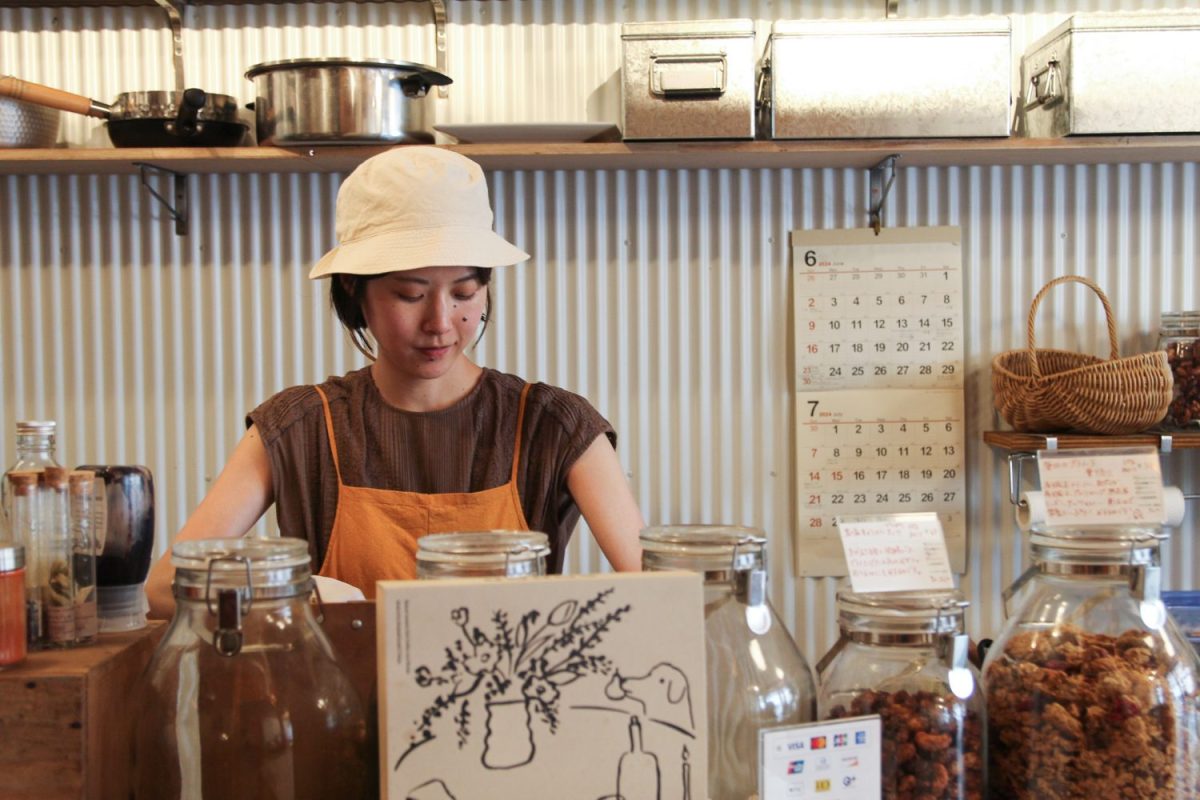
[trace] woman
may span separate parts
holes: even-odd
[[[618,571],[639,569],[638,533],[644,523],[614,451],[615,432],[587,401],[571,392],[480,367],[465,354],[486,327],[491,269],[513,265],[530,257],[492,231],[492,213],[482,169],[469,159],[437,147],[395,147],[362,163],[347,179],[337,195],[337,245],[312,268],[310,279],[331,278],[331,302],[356,345],[373,361],[369,366],[314,386],[293,387],[273,396],[248,415],[246,433],[208,493],[178,535],[176,540],[243,536],[274,502],[282,535],[307,538],[319,574],[349,583],[373,597],[375,580],[413,577],[416,540],[422,535],[459,530],[528,529],[548,532],[551,543],[550,571],[561,571],[565,547],[581,512],[608,560]],[[155,563],[146,586],[153,617],[172,614],[170,554]]]

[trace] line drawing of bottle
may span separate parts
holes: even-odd
[[[618,763],[617,786],[617,800],[661,800],[661,786],[659,766],[657,758],[654,754],[643,749],[642,730],[638,716],[632,716],[629,723],[630,751],[622,754]]]

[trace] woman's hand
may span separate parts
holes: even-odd
[[[202,501],[176,536],[174,541],[216,538],[231,538],[243,535],[255,524],[273,501],[271,470],[268,455],[255,426],[251,426],[235,448],[225,466]],[[174,572],[169,549],[153,566],[145,583],[151,618],[166,618],[173,615],[175,605],[172,590]]]
[[[599,546],[612,566],[619,571],[641,571],[641,550],[639,535],[645,523],[627,481],[615,451],[606,435],[600,434],[569,469],[567,477],[568,487]]]

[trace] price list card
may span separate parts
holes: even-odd
[[[796,574],[803,576],[846,575],[846,565],[834,518],[844,515],[936,512],[942,523],[953,570],[965,569],[965,510],[961,234],[957,227],[883,230],[877,238],[871,230],[792,232],[794,281],[797,510]]]

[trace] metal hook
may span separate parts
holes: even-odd
[[[168,23],[172,33],[173,53],[173,63],[175,74],[176,91],[182,95],[185,89],[185,83],[183,65],[182,42],[182,19],[180,11],[173,0],[154,0],[167,13]]]
[[[869,170],[869,194],[870,200],[869,213],[870,225],[877,236],[881,232],[884,205],[889,191],[895,179],[895,168],[896,162],[900,156],[893,154],[885,158]],[[886,183],[884,177],[885,171],[887,174]]]
[[[446,25],[447,21],[447,15],[444,0],[429,0],[431,5],[434,19],[435,31],[436,66],[438,71],[444,75],[447,71]],[[438,85],[438,96],[445,99],[448,95],[448,85]]]

